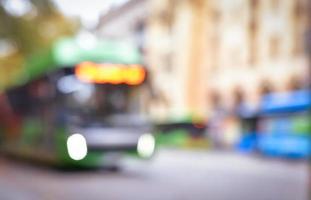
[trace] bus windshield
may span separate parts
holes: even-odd
[[[89,83],[81,81],[74,75],[68,75],[59,79],[58,84],[58,88],[62,95],[62,103],[67,111],[71,121],[79,124],[80,125],[94,125],[98,124],[103,125],[111,125],[121,123],[126,123],[130,119],[136,119],[132,116],[139,116],[139,93],[140,87],[123,84],[103,84]],[[137,117],[137,122],[139,117]]]

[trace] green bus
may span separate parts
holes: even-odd
[[[11,155],[16,155],[24,158],[43,161],[61,167],[90,167],[106,165],[115,166],[123,155],[132,155],[142,158],[151,158],[156,147],[152,124],[148,118],[140,112],[141,96],[145,87],[148,73],[145,67],[141,64],[141,58],[137,50],[129,45],[120,42],[104,41],[99,42],[91,49],[84,49],[73,39],[64,39],[56,44],[45,56],[33,57],[26,66],[28,75],[21,79],[19,84],[3,92],[0,96],[0,150]]]

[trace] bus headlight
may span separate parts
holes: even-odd
[[[86,156],[88,151],[87,149],[87,145],[86,140],[83,135],[76,133],[78,134],[74,134],[68,137],[67,142],[67,150],[69,155],[71,159],[76,160],[82,160]]]
[[[137,146],[137,151],[140,156],[146,158],[151,157],[154,152],[155,148],[155,139],[153,135],[151,134],[144,134],[139,137],[139,138]]]

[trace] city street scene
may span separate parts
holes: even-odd
[[[311,1],[306,0],[0,0],[0,200],[198,200],[311,200]]]

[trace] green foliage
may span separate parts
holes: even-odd
[[[11,41],[15,49],[8,55],[2,56],[0,55],[0,89],[5,86],[13,84],[19,75],[23,75],[26,70],[23,69],[24,65],[26,59],[35,55],[43,51],[47,51],[58,38],[74,34],[78,27],[77,23],[74,22],[67,19],[55,9],[52,3],[48,0],[31,0],[32,5],[32,9],[24,15],[18,16],[13,15],[7,11],[0,2],[0,41],[4,39]]]

